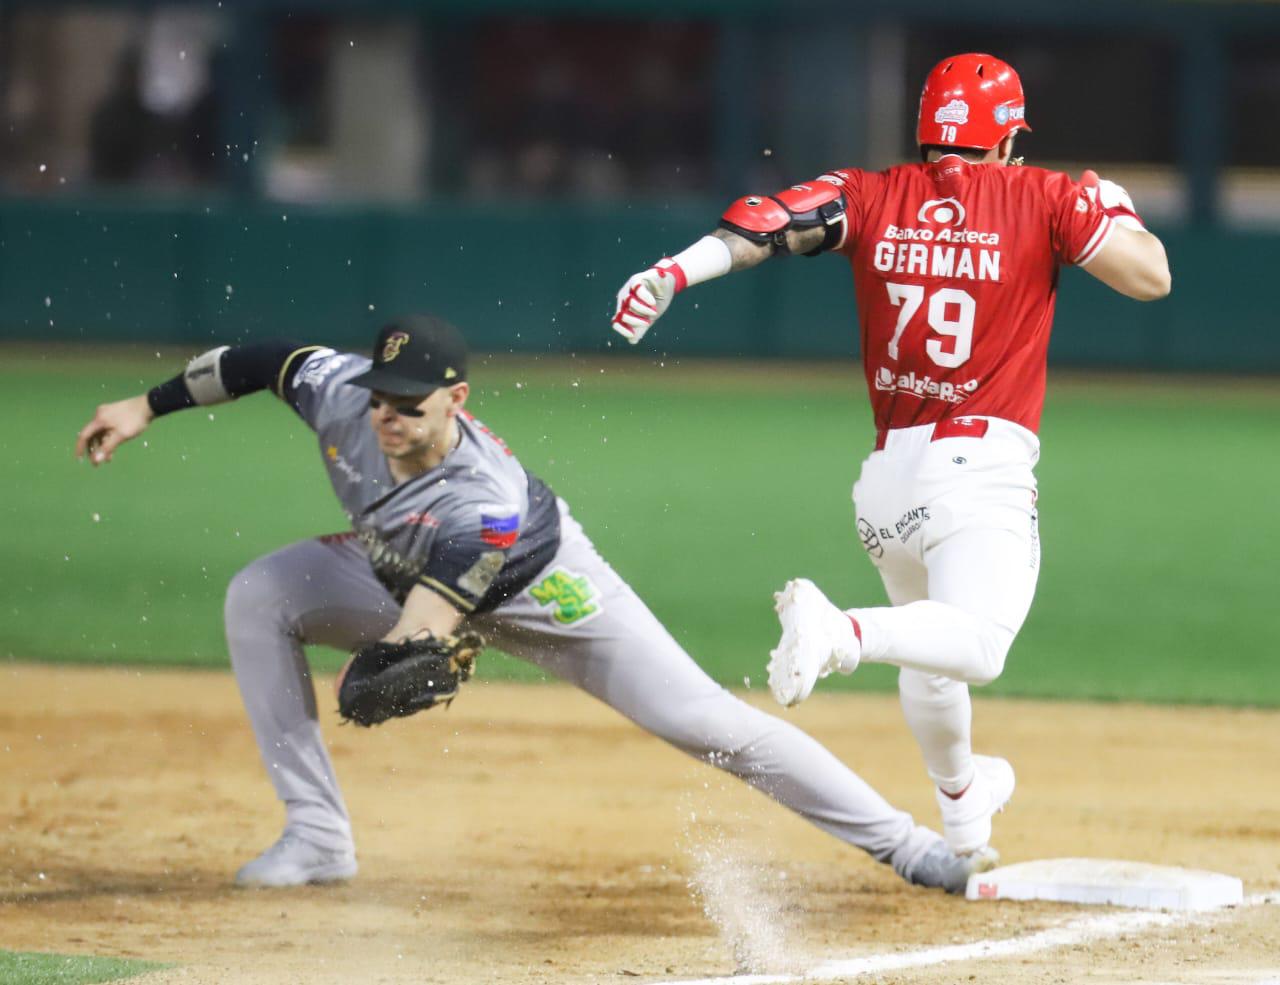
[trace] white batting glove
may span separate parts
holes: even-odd
[[[653,266],[629,278],[618,293],[615,312],[611,322],[612,328],[634,345],[638,343],[651,326],[669,307],[675,295],[687,286],[687,278],[681,266],[670,258],[663,258]]]
[[[1092,170],[1084,172],[1082,179],[1086,192],[1096,199],[1103,212],[1119,225],[1138,230],[1146,230],[1142,221],[1127,190],[1114,181],[1101,178]]]

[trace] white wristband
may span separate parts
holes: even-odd
[[[671,258],[681,267],[686,277],[686,287],[725,275],[730,272],[732,265],[732,256],[728,246],[724,241],[714,236],[707,235]]]
[[[211,405],[230,401],[232,397],[223,384],[221,372],[221,357],[230,347],[225,345],[204,353],[192,359],[184,371],[184,380],[194,402],[198,405]]]

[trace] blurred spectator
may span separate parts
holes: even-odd
[[[331,56],[335,32],[332,18],[316,15],[289,15],[279,19],[273,26],[271,37],[273,103],[272,127],[274,139],[283,146],[318,149],[328,144],[330,137],[330,99]]]
[[[215,184],[224,175],[227,152],[221,137],[224,101],[225,54],[223,48],[213,48],[208,59],[209,74],[205,87],[183,118],[181,129],[181,152],[194,180],[205,184]]]
[[[465,186],[473,193],[592,198],[698,190],[706,178],[712,128],[709,116],[713,31],[708,25],[664,24],[531,18],[486,23],[475,42],[475,84],[460,91],[469,104],[460,119],[473,155]],[[618,46],[618,37],[629,37],[630,44]]]
[[[180,99],[161,102],[168,112],[159,112],[144,102],[144,50],[137,44],[130,44],[121,54],[109,91],[93,110],[90,126],[90,176],[96,181],[110,186],[135,183],[185,185],[210,182],[218,176],[220,156],[217,151],[220,101],[205,75],[193,97],[189,91]]]
[[[940,53],[966,48],[992,50],[1020,65],[1033,119],[1057,120],[1019,144],[1032,163],[1104,166],[1141,197],[1152,219],[1178,220],[1186,212],[1185,143],[1178,140],[1184,41],[1166,31],[1138,31],[1122,45],[1071,20],[1055,26],[888,14],[872,29],[853,15],[831,21],[820,46],[802,28],[724,11],[705,20],[683,20],[637,11],[610,16],[550,12],[518,16],[465,12],[462,3],[418,6],[337,0],[309,6],[165,3],[5,4],[0,0],[0,187],[19,194],[60,193],[90,184],[180,191],[237,181],[235,191],[291,201],[411,203],[432,196],[614,200],[725,193],[745,186],[767,188],[851,157],[879,166],[913,155],[913,129],[903,125],[920,79]],[[1273,33],[1235,34],[1223,56],[1226,79],[1224,204],[1231,221],[1280,222],[1276,141],[1266,125],[1244,126],[1244,120],[1270,120],[1280,108],[1280,58]],[[830,106],[814,108],[813,91],[823,92]],[[845,57],[846,40],[867,55]]]
[[[136,44],[131,44],[120,56],[111,88],[92,113],[90,128],[90,175],[96,181],[107,184],[120,184],[136,181],[141,177],[157,143],[162,123],[161,119],[143,105],[141,98],[141,50]]]

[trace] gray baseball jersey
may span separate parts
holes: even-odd
[[[370,359],[321,347],[286,366],[283,396],[317,434],[330,481],[370,559],[376,576],[399,602],[418,583],[435,590],[465,613],[489,611],[525,588],[555,554],[561,537],[555,495],[540,479],[525,471],[507,446],[479,421],[464,413],[458,417],[460,442],[438,467],[400,484],[393,478],[368,420],[369,391],[347,382],[370,368]]]
[[[351,518],[357,536],[324,537],[290,545],[250,564],[231,580],[224,612],[231,661],[268,775],[287,811],[287,831],[328,850],[348,851],[353,843],[350,820],[320,730],[315,696],[303,648],[311,643],[351,649],[380,638],[395,626],[404,596],[414,584],[428,585],[468,613],[465,623],[495,646],[585,690],[659,738],[748,782],[818,826],[915,879],[918,862],[942,839],[891,805],[810,736],[738,699],[705,674],[593,545],[564,502],[523,469],[503,443],[472,418],[460,419],[461,441],[438,468],[396,485],[367,418],[368,392],[346,382],[369,367],[369,359],[325,349],[299,351],[286,364],[275,388],[316,431],[333,487]]]

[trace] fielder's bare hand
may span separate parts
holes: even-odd
[[[141,434],[155,417],[145,394],[97,407],[93,417],[79,432],[76,443],[76,458],[83,458],[87,453],[94,466],[110,461],[116,448],[123,443]]]

